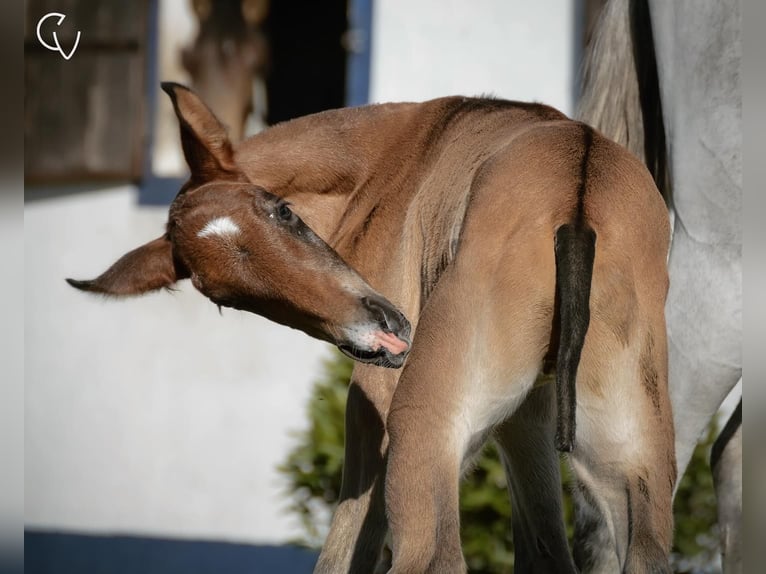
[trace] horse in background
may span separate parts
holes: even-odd
[[[191,4],[199,26],[197,35],[193,43],[181,52],[182,64],[190,75],[194,89],[208,104],[228,130],[231,141],[238,142],[250,133],[258,131],[265,127],[267,103],[265,80],[269,62],[269,44],[263,29],[269,10],[269,0],[192,0]]]
[[[738,0],[723,0],[714,2],[639,0],[608,0],[586,54],[582,95],[577,116],[625,146],[646,162],[675,219],[669,263],[670,287],[666,308],[669,349],[669,384],[674,413],[678,475],[683,475],[700,436],[741,376],[742,252],[741,214],[742,206],[741,117],[741,20]],[[742,571],[741,552],[741,400],[712,448],[711,463],[717,496],[723,565],[725,574]],[[585,571],[602,571],[598,565],[609,563],[602,546],[594,542],[605,525],[593,521],[581,500],[578,513],[579,532],[588,532],[590,543],[580,540],[575,549],[576,562]]]

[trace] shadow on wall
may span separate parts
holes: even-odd
[[[106,537],[34,531],[26,531],[24,544],[25,558],[24,571],[28,574],[128,574],[219,574],[223,572],[230,574],[277,574],[282,573],[311,574],[319,553],[294,546],[260,546],[211,542],[116,536]]]

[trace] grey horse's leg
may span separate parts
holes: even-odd
[[[738,249],[702,245],[689,235],[682,222],[677,222],[670,255],[671,280],[666,308],[667,319],[670,393],[676,432],[676,454],[679,478],[683,475],[700,438],[721,405],[742,376],[741,364],[741,267],[738,260]],[[706,297],[692,297],[689,293],[704,293]]]
[[[568,547],[562,511],[562,500],[559,456],[554,446],[556,418],[555,388],[553,384],[546,384],[533,390],[513,416],[498,428],[496,438],[504,465],[512,502],[512,522],[515,554],[514,571],[518,574],[559,573],[574,574],[576,570]]]
[[[717,498],[718,512],[723,569],[725,574],[739,574],[743,572],[741,539],[742,532],[742,402],[741,400],[713,446],[711,454],[711,465]]]

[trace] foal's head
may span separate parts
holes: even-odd
[[[171,98],[180,122],[183,150],[192,175],[171,205],[165,234],[125,255],[96,279],[87,281],[68,280],[71,285],[83,290],[115,296],[138,295],[172,285],[178,280],[190,278],[195,287],[217,305],[253,312],[336,345],[347,354],[360,361],[391,367],[401,366],[409,349],[409,322],[395,307],[373,289],[294,213],[288,203],[249,181],[234,163],[231,145],[221,124],[192,92],[178,85],[163,84]]]

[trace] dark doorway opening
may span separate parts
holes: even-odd
[[[347,0],[327,0],[319,3],[314,0],[279,0],[271,3],[266,28],[270,45],[270,69],[266,80],[268,100],[267,123],[271,125],[278,122],[328,109],[342,107],[345,103],[347,52],[344,44],[348,27]]]

